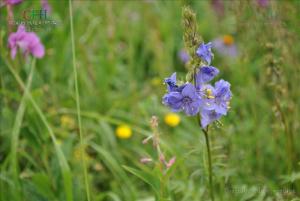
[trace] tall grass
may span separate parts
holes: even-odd
[[[83,141],[82,127],[81,116],[80,101],[78,85],[78,79],[76,62],[75,41],[74,36],[73,19],[73,15],[72,0],[69,0],[69,6],[70,26],[71,35],[72,53],[72,60],[74,76],[75,84],[76,107],[77,113],[77,117],[79,130],[80,142],[81,157],[83,169],[84,176],[85,188],[86,192],[87,200],[90,201],[90,193],[88,181],[88,175],[87,171],[86,160],[84,156],[85,148]]]
[[[54,148],[58,158],[61,170],[61,173],[63,177],[63,179],[65,191],[66,200],[68,201],[72,201],[73,200],[72,179],[72,174],[70,168],[66,159],[63,152],[62,152],[61,148],[58,143],[54,133],[44,114],[40,108],[35,101],[30,93],[25,93],[26,97],[30,102],[40,118],[40,119],[46,128],[51,138],[54,145]],[[5,62],[6,65],[9,69],[18,83],[22,90],[26,90],[25,84],[24,83],[12,66],[4,57],[2,57]]]
[[[13,176],[16,187],[17,193],[13,193],[13,196],[14,194],[16,200],[20,200],[20,198],[22,193],[19,180],[19,172],[17,152],[18,152],[19,137],[23,119],[26,107],[28,93],[30,93],[30,90],[32,82],[33,75],[35,67],[35,59],[32,59],[32,61],[30,65],[30,70],[24,92],[19,105],[16,115],[15,121],[12,129],[11,146],[11,168],[13,172]]]

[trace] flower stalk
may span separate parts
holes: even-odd
[[[210,196],[212,201],[214,201],[214,191],[213,178],[212,165],[211,154],[209,138],[208,133],[208,126],[206,129],[202,129],[203,132],[205,137],[206,146],[207,150],[208,164],[209,183],[210,189]]]
[[[150,140],[152,141],[152,145],[154,150],[157,154],[157,158],[146,157],[142,157],[140,160],[141,163],[146,164],[151,163],[155,164],[155,169],[157,169],[159,174],[158,181],[159,179],[159,189],[157,189],[156,193],[156,197],[158,201],[166,201],[170,200],[168,185],[170,174],[169,169],[174,165],[176,161],[176,157],[174,156],[168,160],[167,160],[165,155],[160,145],[160,134],[158,128],[158,119],[156,116],[152,116],[150,123],[150,126],[152,131],[152,135],[151,135],[142,141],[143,144],[147,144]]]
[[[163,104],[169,107],[174,112],[178,112],[183,111],[188,116],[196,116],[200,127],[204,133],[205,136],[206,146],[208,157],[208,164],[210,195],[212,201],[214,201],[213,179],[211,155],[208,132],[208,126],[217,121],[223,116],[227,115],[227,113],[230,107],[230,103],[232,96],[230,88],[230,83],[222,79],[216,82],[215,82],[214,86],[209,83],[219,74],[218,68],[210,65],[213,58],[212,47],[212,42],[204,43],[202,39],[197,32],[197,25],[195,13],[188,7],[183,7],[183,18],[184,34],[183,39],[185,43],[185,47],[189,54],[189,58],[191,58],[186,65],[188,72],[186,76],[186,82],[177,82],[177,77],[176,72],[164,80],[164,81],[167,86],[167,92],[162,99]]]
[[[189,72],[187,76],[187,80],[189,81],[193,80],[194,85],[196,86],[197,84],[197,67],[202,65],[203,64],[200,57],[197,56],[197,50],[199,46],[199,44],[203,43],[203,40],[199,34],[198,35],[197,28],[196,16],[195,14],[189,7],[185,7],[183,10],[183,17],[184,35],[183,37],[185,45],[188,51],[191,56],[191,58],[187,64],[187,65]],[[210,145],[208,133],[208,126],[205,127],[207,128],[202,128],[201,123],[201,117],[199,113],[197,116],[197,121],[204,134],[207,152],[208,164],[209,184],[210,196],[211,200],[214,201],[213,175],[212,170],[212,165]]]

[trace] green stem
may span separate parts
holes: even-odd
[[[206,145],[208,158],[208,167],[209,177],[210,193],[211,200],[214,201],[214,192],[213,185],[212,170],[212,166],[211,155],[209,139],[208,132],[208,126],[207,129],[202,129],[203,132],[205,136]]]
[[[72,58],[74,75],[75,85],[76,102],[77,114],[78,123],[79,127],[80,145],[80,150],[83,168],[84,175],[84,179],[86,191],[86,196],[88,201],[90,201],[90,194],[88,180],[87,168],[85,159],[84,154],[84,147],[82,130],[81,115],[80,105],[80,101],[78,85],[78,77],[76,65],[75,43],[74,37],[73,18],[73,13],[72,4],[71,0],[69,0],[69,10],[71,29],[71,33],[72,53]]]
[[[18,177],[19,173],[17,154],[17,150],[19,141],[19,137],[21,126],[23,119],[25,111],[27,92],[28,94],[31,87],[32,80],[35,64],[35,59],[33,59],[30,66],[30,72],[27,81],[24,93],[21,100],[20,104],[18,108],[16,116],[12,130],[11,146],[11,150],[12,156],[11,166],[13,173],[14,182],[18,193],[13,194],[15,195],[17,200],[20,200],[20,185]]]

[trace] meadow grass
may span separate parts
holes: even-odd
[[[240,55],[235,59],[223,56],[215,52],[214,65],[220,69],[220,77],[231,82],[233,96],[231,109],[226,117],[221,119],[223,126],[212,126],[209,131],[215,200],[253,200],[257,201],[274,200],[299,200],[300,164],[299,134],[300,60],[299,28],[300,6],[298,1],[271,1],[270,5],[264,8],[257,6],[256,1],[225,1],[225,15],[219,18],[208,1],[50,1],[52,12],[49,16],[58,22],[57,26],[36,30],[46,49],[45,57],[36,61],[19,58],[11,61],[7,44],[8,32],[6,18],[7,12],[4,6],[0,10],[0,201],[14,200],[37,201],[85,201],[145,201],[155,200],[155,187],[145,181],[143,174],[156,175],[153,164],[140,164],[140,158],[146,156],[156,158],[156,153],[150,144],[142,144],[143,139],[153,134],[148,122],[154,114],[159,118],[159,129],[161,136],[161,147],[167,158],[177,156],[168,181],[167,190],[171,200],[192,201],[209,200],[208,170],[205,138],[195,119],[179,114],[181,122],[174,128],[164,123],[164,116],[171,111],[160,103],[165,90],[162,80],[176,70],[179,79],[185,80],[186,68],[178,57],[178,52],[184,47],[181,12],[184,5],[190,5],[197,15],[198,31],[206,42],[227,34],[232,35]],[[39,1],[26,1],[13,7],[15,18],[21,18],[24,9],[41,7]],[[116,127],[123,124],[129,125],[133,134],[129,139],[119,139],[115,134]]]

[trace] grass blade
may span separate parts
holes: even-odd
[[[26,93],[26,98],[29,100],[36,111],[41,120],[45,126],[49,134],[54,145],[55,151],[57,155],[61,169],[61,171],[63,178],[64,185],[66,196],[67,201],[73,201],[72,180],[72,176],[70,168],[64,155],[58,143],[53,131],[48,122],[45,116],[42,111],[33,98],[31,94],[32,93]],[[25,86],[22,80],[14,69],[6,60],[7,59],[2,59],[6,62],[5,63],[13,75],[20,86],[24,91],[25,87]]]
[[[69,10],[71,29],[71,33],[72,53],[72,57],[73,69],[75,84],[76,107],[77,112],[77,116],[79,128],[80,144],[80,152],[82,163],[84,175],[84,180],[86,192],[86,196],[88,201],[90,201],[90,194],[88,180],[87,168],[85,159],[84,154],[83,134],[82,133],[81,113],[80,106],[80,101],[78,85],[78,78],[76,64],[75,44],[74,36],[73,19],[73,13],[72,4],[71,0],[69,0]]]

